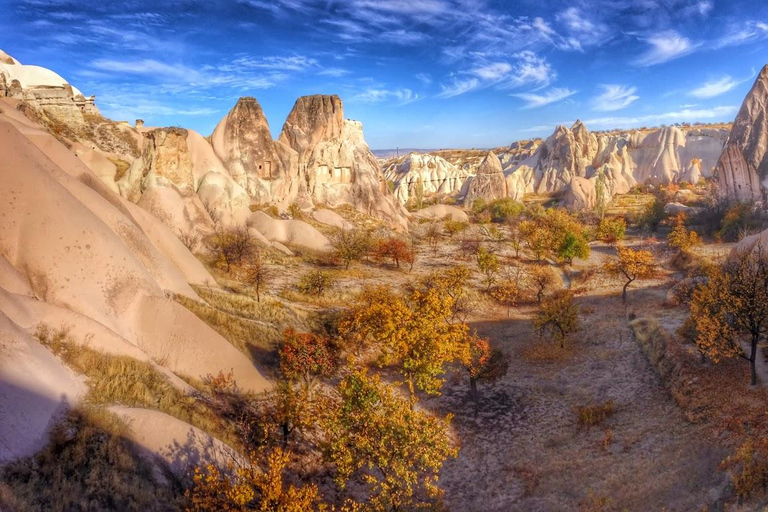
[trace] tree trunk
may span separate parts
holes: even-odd
[[[622,294],[622,298],[623,302],[626,302],[627,298],[627,292],[628,286],[634,281],[632,280],[628,280],[625,284],[623,288]]]
[[[753,335],[751,343],[750,365],[751,369],[751,385],[755,386],[757,384],[756,361],[757,355],[758,335]]]
[[[478,414],[478,400],[477,383],[477,379],[474,377],[470,377],[470,399],[473,403],[474,407],[474,412],[475,418]]]

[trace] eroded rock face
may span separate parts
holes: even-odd
[[[479,198],[487,200],[493,200],[508,197],[507,184],[500,161],[494,152],[490,151],[478,169],[476,174],[469,183],[464,200],[464,206],[471,206],[474,201]]]
[[[384,176],[387,181],[394,183],[394,195],[400,203],[405,204],[412,196],[421,194],[425,197],[437,194],[443,196],[457,195],[461,196],[465,190],[465,186],[470,175],[468,171],[459,168],[437,155],[412,153],[389,162],[384,171]]]
[[[243,97],[219,124],[211,135],[211,142],[217,155],[222,161],[232,177],[243,187],[256,202],[263,203],[269,202],[275,197],[280,198],[290,195],[292,181],[298,178],[298,156],[294,150],[282,142],[273,140],[268,122],[258,101],[251,97]]]
[[[405,225],[405,212],[388,190],[379,163],[365,142],[361,123],[344,119],[342,103],[338,96],[315,95],[299,98],[284,125],[279,141],[292,148],[298,154],[298,175],[305,182],[295,192],[298,201],[326,204],[333,207],[346,203],[367,214]]]
[[[766,200],[766,177],[768,173],[768,159],[766,155],[768,148],[768,65],[762,70],[739,110],[730,134],[716,168],[716,176],[721,190],[730,197],[740,200]]]

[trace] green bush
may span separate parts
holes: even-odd
[[[524,206],[520,203],[510,198],[502,198],[494,201],[488,205],[488,209],[493,222],[501,223],[506,222],[515,217],[519,216],[524,211]]]
[[[311,270],[301,277],[297,285],[298,290],[303,293],[309,295],[320,296],[327,290],[333,286],[334,282],[333,276],[327,272],[316,270]]]

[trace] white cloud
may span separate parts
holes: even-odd
[[[522,108],[529,109],[542,107],[549,104],[560,101],[574,95],[578,91],[574,91],[567,88],[553,88],[543,94],[529,93],[521,93],[512,95],[524,100],[527,104]]]
[[[636,94],[637,88],[622,85],[606,84],[600,86],[603,92],[592,100],[593,109],[599,111],[614,111],[624,109],[640,98]]]
[[[698,43],[694,43],[689,39],[672,30],[670,30],[652,35],[644,39],[651,47],[635,61],[635,65],[645,67],[659,64],[682,57],[696,50],[701,45]]]
[[[450,84],[446,85],[445,84],[441,85],[441,93],[437,95],[440,98],[451,98],[477,89],[481,87],[481,81],[476,78],[470,78],[466,79],[454,79]]]
[[[349,75],[351,71],[341,68],[328,68],[321,70],[318,74],[323,76],[327,76],[337,78]]]
[[[681,109],[676,111],[633,117],[605,117],[585,120],[584,124],[591,127],[600,128],[636,128],[645,125],[652,125],[665,124],[679,122],[690,122],[714,120],[731,120],[738,110],[738,106],[718,106],[710,109]]]
[[[194,80],[198,75],[197,71],[179,64],[168,64],[152,59],[133,60],[123,61],[111,59],[98,59],[91,62],[91,68],[103,71],[161,77],[184,78]]]
[[[768,36],[768,24],[763,22],[748,20],[743,25],[735,26],[731,26],[727,33],[715,41],[714,46],[716,49],[741,45],[755,42],[764,39]]]
[[[298,55],[292,56],[271,56],[255,58],[253,57],[241,57],[233,61],[233,65],[249,68],[288,71],[302,71],[320,65],[316,59]]]
[[[358,102],[370,103],[393,102],[399,105],[405,105],[417,101],[422,98],[411,90],[406,88],[398,89],[371,88],[354,95],[351,99]]]
[[[754,77],[754,70],[749,77],[743,80],[735,80],[730,76],[726,75],[719,79],[715,80],[711,80],[706,82],[700,86],[690,91],[689,95],[699,99],[709,99],[723,94],[733,89],[739,85],[750,80]]]
[[[415,75],[416,79],[426,86],[431,85],[433,80],[431,75],[428,73],[419,73]]]
[[[474,68],[469,72],[481,79],[493,82],[500,80],[509,74],[512,70],[512,66],[505,62],[497,62]]]

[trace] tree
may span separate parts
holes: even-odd
[[[443,227],[445,231],[451,239],[457,234],[468,229],[470,223],[463,221],[456,221],[449,218],[444,221]]]
[[[305,294],[319,296],[323,294],[327,290],[333,286],[334,282],[333,276],[327,272],[319,270],[310,270],[301,277],[297,285],[299,291]]]
[[[751,382],[754,386],[757,382],[756,363],[758,343],[768,335],[768,255],[761,244],[751,250],[741,250],[736,252],[718,268],[708,271],[706,282],[695,289],[691,303],[691,317],[695,323],[697,347],[714,362],[733,357],[741,357],[749,361],[751,370]],[[742,349],[742,341],[748,341],[750,345],[749,355]]]
[[[254,510],[265,512],[301,512],[319,510],[320,501],[318,487],[312,484],[301,487],[286,486],[283,481],[283,475],[290,459],[289,453],[277,448],[267,456],[266,468],[262,470],[256,453],[251,453],[245,465],[239,466],[230,465],[227,471],[222,471],[213,464],[195,468],[192,487],[185,492],[190,504],[186,510],[190,512],[244,512]]]
[[[303,379],[308,388],[316,377],[329,377],[335,373],[338,363],[338,351],[336,346],[329,337],[321,334],[307,333],[297,333],[293,328],[288,328],[283,333],[283,343],[279,350],[280,368],[282,375],[289,380]]]
[[[498,199],[488,204],[487,208],[493,222],[502,223],[507,222],[513,218],[517,217],[523,212],[524,208],[523,204],[511,198],[501,198],[503,199]]]
[[[540,304],[545,295],[554,288],[557,281],[557,277],[553,269],[548,265],[536,265],[529,271],[528,280],[536,297],[538,303]]]
[[[684,214],[679,214],[675,220],[675,226],[670,232],[667,237],[669,245],[677,249],[683,253],[687,253],[694,247],[702,245],[703,241],[695,231],[688,231],[685,224],[685,218]]]
[[[469,377],[470,389],[470,399],[475,403],[475,416],[477,413],[477,385],[478,381],[494,382],[504,376],[508,369],[508,361],[502,352],[491,348],[488,339],[478,337],[475,333],[466,337],[461,360],[462,367],[467,371]]]
[[[373,245],[372,254],[374,259],[378,261],[386,259],[391,259],[397,268],[400,268],[400,262],[409,263],[412,269],[415,257],[414,254],[406,242],[396,237],[387,238],[376,240]]]
[[[520,223],[519,230],[523,240],[528,249],[532,252],[536,261],[539,261],[544,255],[548,246],[548,232],[540,226],[538,222],[531,220],[525,220]]]
[[[396,364],[413,397],[416,387],[430,394],[439,394],[443,381],[441,377],[445,372],[445,365],[453,361],[458,357],[461,342],[468,328],[463,324],[451,323],[455,300],[435,287],[414,290],[407,300],[387,287],[366,288],[338,324],[339,334],[346,342],[359,351],[374,344],[382,352],[378,362],[383,365]]]
[[[616,217],[617,218],[603,218],[600,222],[597,232],[597,238],[609,244],[615,244],[625,238],[626,228],[626,223],[624,219]]]
[[[495,281],[500,267],[498,257],[495,253],[489,250],[484,247],[480,247],[476,256],[478,268],[483,276],[483,281],[486,285],[488,291]]]
[[[606,180],[605,174],[602,167],[597,172],[597,178],[595,186],[596,197],[595,206],[595,212],[602,223],[608,203]]]
[[[442,233],[440,226],[437,222],[430,222],[426,227],[423,233],[423,236],[429,246],[432,248],[434,253],[437,253],[439,243]]]
[[[344,262],[347,270],[353,261],[359,261],[371,250],[370,235],[362,230],[354,229],[338,229],[328,236],[333,250],[334,257]]]
[[[540,335],[548,333],[550,337],[560,342],[561,348],[564,348],[565,339],[571,334],[575,332],[579,329],[579,308],[573,301],[573,295],[571,291],[563,290],[544,300],[541,305],[533,320],[534,326]]]
[[[215,231],[209,243],[211,249],[215,256],[219,265],[223,265],[227,273],[231,270],[232,266],[240,264],[245,258],[251,255],[255,249],[255,245],[247,227],[227,228],[222,227],[218,222],[215,226]]]
[[[645,206],[641,214],[639,221],[639,225],[648,227],[652,233],[655,233],[660,223],[666,218],[666,214],[664,210],[664,200],[658,194],[654,199]]]
[[[639,279],[646,279],[651,277],[655,274],[656,268],[655,260],[653,255],[650,251],[641,249],[633,249],[629,247],[619,246],[617,248],[618,259],[614,260],[610,260],[605,263],[605,270],[611,274],[623,276],[626,280],[622,290],[622,300],[626,303],[627,293],[627,289],[632,282]]]
[[[269,281],[271,277],[271,272],[265,263],[260,252],[255,251],[248,259],[242,269],[240,278],[243,283],[253,288],[256,294],[257,302],[260,302],[260,293],[263,288]]]
[[[589,256],[590,250],[589,246],[585,238],[573,232],[567,232],[558,249],[557,254],[559,260],[564,261],[571,265],[574,258],[586,258]]]
[[[498,285],[491,289],[490,293],[493,298],[502,305],[507,306],[507,315],[509,318],[511,308],[515,306],[521,294],[519,286],[515,281],[509,280],[504,280]]]
[[[359,479],[368,489],[368,506],[374,511],[412,510],[425,508],[440,498],[442,492],[436,483],[443,463],[450,457],[456,457],[458,450],[452,446],[448,433],[449,417],[443,420],[414,408],[411,402],[400,397],[394,388],[383,383],[378,376],[368,374],[363,370],[347,376],[338,386],[338,406],[328,408],[323,420],[328,440],[324,451],[329,461],[334,464],[336,471],[334,480],[343,490],[353,479]]]

